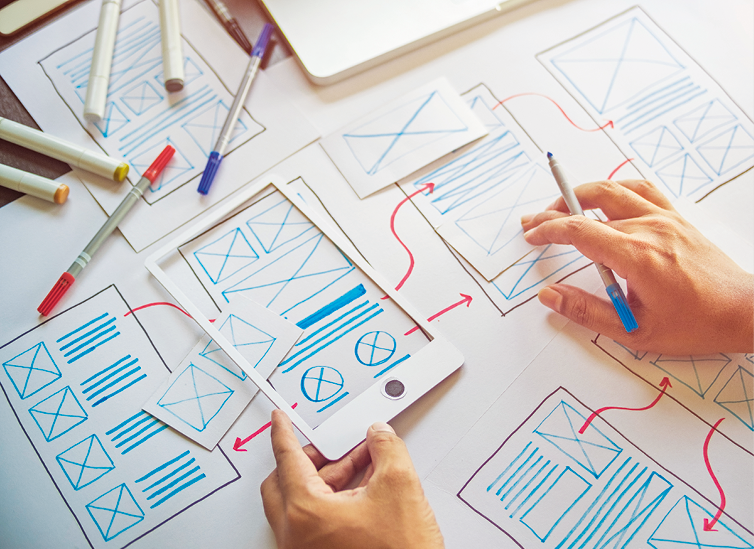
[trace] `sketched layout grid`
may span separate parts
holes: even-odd
[[[277,338],[238,316],[231,314],[220,326],[219,331],[242,355],[255,369],[261,363],[274,344]],[[245,380],[248,375],[234,363],[214,340],[210,340],[198,355],[211,361],[241,380]]]
[[[95,31],[89,32],[40,61],[40,65],[60,96],[83,127],[106,153],[129,163],[135,170],[134,183],[154,159],[155,151],[169,144],[176,148],[175,157],[144,195],[145,202],[153,204],[200,175],[226,117],[232,97],[208,64],[184,37],[183,44],[185,73],[184,92],[174,98],[165,93],[162,66],[160,31],[156,5],[145,0],[124,11],[121,16],[113,60],[105,117],[98,124],[87,124],[82,117]],[[231,135],[229,152],[263,132],[264,128],[243,110]]]
[[[684,53],[672,50],[671,41],[639,8],[632,8],[623,14],[567,42],[538,55],[540,60],[561,83],[585,103],[595,118],[600,116],[612,120],[616,130],[625,136],[629,149],[649,166],[673,197],[685,196],[697,200],[754,165],[754,143],[751,120],[725,96],[725,92]]]
[[[596,547],[601,549],[640,546],[650,537],[649,544],[656,549],[678,549],[689,544],[705,549],[739,548],[750,549],[751,532],[728,516],[722,518],[723,529],[730,534],[723,543],[695,544],[691,524],[682,524],[680,529],[664,525],[671,502],[690,498],[705,502],[696,515],[712,517],[715,509],[691,486],[665,469],[607,424],[600,422],[599,428],[592,423],[582,435],[577,432],[591,411],[561,387],[542,401],[531,414],[474,473],[457,494],[458,498],[516,542],[521,547],[536,543],[548,548]],[[732,539],[738,540],[733,545],[726,544]],[[553,454],[553,445],[560,451]]]

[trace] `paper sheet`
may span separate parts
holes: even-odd
[[[107,213],[111,213],[167,143],[177,149],[173,159],[119,228],[135,250],[141,250],[232,193],[239,187],[319,136],[304,117],[260,71],[231,136],[227,152],[208,196],[204,197],[196,191],[202,173],[219,134],[248,61],[211,15],[194,1],[181,3],[183,46],[186,78],[182,92],[167,94],[163,84],[158,8],[151,0],[125,2],[120,19],[105,118],[96,125],[83,120],[83,106],[99,8],[97,2],[84,5],[0,54],[0,73],[44,131],[87,147],[101,150],[112,157],[121,158],[132,167],[127,181],[120,185],[91,174],[81,174],[89,190]]]
[[[364,198],[385,187],[400,180],[435,160],[485,135],[487,131],[444,78],[429,83],[371,112],[321,140],[322,146],[360,197]]]
[[[172,374],[149,398],[144,405],[143,409],[211,451],[259,390],[216,343],[205,334]],[[235,301],[225,307],[225,312],[215,320],[221,332],[242,355],[265,377],[269,376],[304,331],[270,311],[247,299]]]

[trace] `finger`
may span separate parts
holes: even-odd
[[[338,461],[329,463],[319,470],[319,474],[322,480],[336,492],[342,490],[351,483],[356,476],[363,471],[370,463],[370,456],[365,442],[361,444],[354,449]]]
[[[272,449],[277,465],[280,489],[284,499],[294,493],[305,490],[314,477],[318,479],[316,467],[303,451],[294,433],[292,423],[286,414],[280,410],[274,410],[272,414],[271,429]]]
[[[526,214],[521,217],[521,223],[524,231],[528,231],[546,221],[569,216],[571,214],[561,212],[554,210],[544,210],[546,211],[535,214]]]
[[[395,481],[395,474],[407,482],[413,479],[418,480],[414,467],[405,444],[387,423],[376,423],[367,430],[366,443],[374,469],[372,480],[376,481],[381,477],[388,477]]]
[[[283,527],[284,521],[284,499],[279,484],[278,472],[276,468],[262,483],[260,489],[265,514],[270,525],[274,532],[279,532],[279,529]]]
[[[360,482],[358,487],[363,487],[367,485],[372,477],[374,473],[374,465],[370,462],[366,469],[365,473]]]
[[[648,201],[665,210],[674,211],[674,208],[668,198],[651,182],[644,180],[623,180],[615,182],[632,191]]]
[[[322,455],[313,445],[309,444],[301,448],[307,456],[318,471],[330,461]]]
[[[598,181],[591,183],[587,183],[574,188],[574,192],[583,210],[601,209],[609,219],[624,219],[638,217],[655,211],[655,204],[624,185],[609,181]]]

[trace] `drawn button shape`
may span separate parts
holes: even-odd
[[[313,402],[322,402],[331,399],[340,392],[344,384],[343,378],[339,371],[333,368],[326,366],[316,366],[307,370],[302,377],[301,384],[301,391],[307,399]]]
[[[78,490],[92,483],[114,469],[115,466],[96,435],[92,435],[59,454],[56,458],[66,476],[74,489]]]
[[[109,541],[140,522],[144,519],[144,513],[125,484],[121,484],[86,505],[87,510],[103,537],[105,541]]]
[[[61,374],[44,343],[40,342],[22,353],[3,363],[4,368],[21,399],[26,399],[60,378]]]
[[[87,420],[88,416],[81,406],[70,388],[67,386],[61,390],[33,406],[29,411],[47,441],[52,441]]]
[[[386,362],[394,355],[396,348],[396,339],[390,334],[383,331],[375,331],[364,334],[357,342],[355,348],[355,354],[358,361],[362,364],[368,366],[376,366]]]
[[[216,284],[230,277],[255,262],[259,257],[238,227],[209,244],[194,252],[194,256],[212,282]]]
[[[162,397],[156,403],[185,423],[198,431],[203,431],[214,417],[221,409],[234,391],[216,378],[196,366],[192,363],[180,374],[176,378]]]

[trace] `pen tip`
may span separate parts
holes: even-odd
[[[547,158],[549,159],[553,157],[551,156],[553,156],[551,152],[547,152]]]

